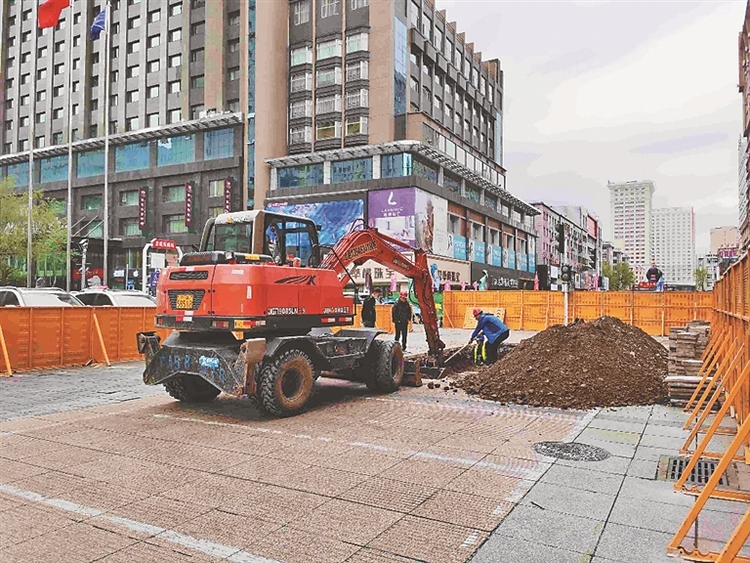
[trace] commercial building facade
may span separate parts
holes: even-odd
[[[739,208],[739,225],[741,248],[743,252],[750,250],[750,116],[750,2],[748,0],[743,24],[739,36],[739,50],[738,54],[739,68],[739,90],[742,96],[742,132],[739,147],[739,161],[740,165],[738,173]]]
[[[607,182],[610,193],[610,207],[613,244],[624,251],[630,259],[630,264],[638,280],[643,280],[646,272],[653,259],[651,227],[652,200],[655,189],[653,181],[646,180],[620,183]]]
[[[663,273],[667,285],[695,286],[694,272],[696,268],[695,243],[695,220],[693,208],[689,207],[670,207],[652,209],[652,235],[651,243],[653,251],[653,259]]]
[[[603,241],[602,246],[602,265],[607,264],[611,266],[621,263],[629,263],[629,257],[619,248],[608,241]]]
[[[739,229],[735,226],[725,226],[721,227],[715,227],[710,229],[710,255],[721,255],[726,258],[733,258],[739,255],[739,246],[740,242],[739,235]]]

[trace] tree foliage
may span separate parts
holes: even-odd
[[[25,274],[17,265],[19,261],[24,262],[27,254],[27,241],[28,193],[14,190],[10,181],[0,182],[0,285],[25,283]],[[32,254],[34,261],[59,258],[60,254],[65,252],[66,244],[66,231],[65,222],[55,212],[55,203],[43,197],[42,190],[33,192],[32,229]]]
[[[698,266],[694,272],[694,276],[696,288],[697,291],[705,291],[707,283],[708,277],[708,273],[706,269]]]
[[[615,291],[630,290],[635,282],[635,274],[627,263],[621,262],[613,266],[607,263],[603,264],[602,274],[609,279],[609,289]]]

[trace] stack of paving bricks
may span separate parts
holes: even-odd
[[[708,343],[710,325],[704,321],[692,321],[684,327],[670,327],[669,339],[668,375],[666,379],[671,404],[675,406],[685,406],[702,380],[702,376],[697,376],[702,364],[701,357]],[[710,381],[709,377],[701,389],[701,394]]]

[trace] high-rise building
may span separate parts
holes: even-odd
[[[743,25],[739,35],[739,90],[742,96],[742,138],[740,144],[740,164],[738,185],[739,189],[739,226],[742,250],[750,250],[750,142],[750,93],[750,0],[747,3]]]
[[[712,291],[716,282],[720,277],[720,266],[721,260],[717,254],[710,253],[697,258],[697,267],[706,270],[706,280],[704,290],[708,291]]]
[[[618,183],[607,182],[610,192],[610,206],[613,244],[624,251],[630,259],[630,264],[634,271],[637,281],[642,281],[653,258],[651,243],[651,225],[652,203],[653,194],[655,189],[652,180]]]
[[[651,240],[653,255],[653,260],[663,273],[667,285],[695,285],[694,272],[696,268],[695,243],[695,222],[693,208],[689,207],[668,207],[652,209],[652,221]]]
[[[737,257],[739,248],[739,229],[735,226],[724,226],[722,227],[715,227],[710,229],[710,253],[713,255],[721,255],[727,258]]]
[[[111,268],[118,271],[139,266],[144,243],[156,236],[172,239],[185,250],[198,243],[205,219],[223,211],[267,206],[312,216],[321,224],[323,241],[335,241],[354,221],[364,220],[436,254],[471,262],[476,274],[487,268],[502,287],[518,287],[533,281],[536,258],[535,209],[506,191],[502,159],[503,74],[498,59],[487,60],[429,0],[276,0],[110,0],[108,54],[103,39],[89,41],[89,29],[104,0],[75,0],[54,29],[38,30],[29,1],[9,0],[0,3],[3,126],[0,132],[0,178],[11,178],[22,191],[29,183],[29,150],[34,152],[33,183],[51,197],[66,202],[68,130],[73,134],[73,225],[76,238],[89,238],[90,274],[99,273],[103,215],[104,131],[109,130],[108,195]],[[105,104],[110,108],[109,124],[104,123]],[[69,128],[67,108],[73,109]]]

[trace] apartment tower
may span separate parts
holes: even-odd
[[[653,257],[651,232],[652,200],[655,189],[653,182],[649,180],[618,183],[607,182],[610,193],[610,206],[613,244],[624,251],[629,257],[631,266],[635,272],[637,281],[644,281],[646,270],[650,267]]]

